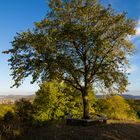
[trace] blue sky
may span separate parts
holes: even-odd
[[[11,90],[10,86],[13,84],[12,77],[10,77],[10,71],[7,60],[9,56],[1,53],[4,50],[11,48],[11,44],[10,43],[17,32],[24,31],[28,29],[29,28],[33,28],[34,22],[39,21],[46,15],[48,8],[47,4],[47,0],[0,0],[0,95],[15,94],[31,94],[35,92],[38,88],[37,84],[31,85],[30,82],[30,77],[25,80],[22,86],[17,89],[18,88],[12,88]],[[133,42],[136,46],[137,50],[136,54],[131,58],[131,69],[128,70],[132,73],[129,77],[129,82],[131,83],[128,87],[131,93],[136,95],[140,95],[140,46],[139,48],[140,42],[140,12],[139,14],[140,8],[140,0],[99,0],[105,5],[109,4],[108,3],[112,4],[112,7],[118,12],[126,11],[128,12],[127,16],[130,18],[133,18],[138,21],[137,32],[136,36],[133,38]]]

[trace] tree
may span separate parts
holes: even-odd
[[[66,118],[68,114],[74,118],[81,117],[82,115],[82,98],[80,98],[78,97],[82,94],[80,92],[76,90],[72,87],[67,86],[67,84],[63,82],[64,83],[59,83],[56,81],[52,81],[54,82],[47,82],[41,85],[39,90],[36,93],[36,97],[33,103],[33,105],[36,111],[35,115],[35,119],[40,121],[57,120],[64,118]],[[94,99],[95,99],[93,92],[90,89],[89,96],[89,100],[90,116],[92,116],[95,111],[93,107],[92,107]]]
[[[36,97],[33,103],[33,104],[36,109],[35,118],[38,120],[44,121],[47,120],[58,120],[67,117],[68,114],[70,114],[74,117],[78,117],[80,115],[81,117],[82,107],[82,103],[79,97],[79,93],[77,91],[70,87],[66,86],[67,85],[63,83],[59,84],[59,83],[55,81],[56,82],[47,82],[41,85],[39,90],[36,93]]]
[[[134,53],[134,47],[128,37],[135,34],[135,21],[131,19],[127,19],[125,13],[121,13],[117,14],[111,7],[110,4],[107,8],[103,6],[96,0],[71,0],[67,1],[59,0],[50,0],[49,4],[50,10],[46,17],[40,22],[36,22],[34,29],[19,33],[15,37],[12,43],[13,48],[4,52],[11,54],[11,58],[9,60],[9,64],[11,65],[12,75],[15,82],[14,86],[19,86],[22,82],[25,77],[32,75],[32,79],[31,83],[43,81],[49,81],[54,79],[60,81],[64,81],[68,83],[76,89],[80,91],[82,95],[83,103],[83,118],[89,118],[88,91],[90,87],[96,87],[96,83],[100,84],[103,89],[114,89],[122,93],[125,90],[128,83],[126,69],[129,65],[128,56]]]

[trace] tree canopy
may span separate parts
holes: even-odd
[[[36,109],[36,113],[35,118],[37,118],[39,120],[50,120],[66,118],[68,114],[74,115],[72,116],[74,117],[81,116],[82,108],[82,101],[79,97],[79,93],[77,93],[74,89],[67,86],[63,83],[60,84],[55,81],[56,82],[47,82],[40,86],[40,88],[36,93],[36,97],[33,103]]]
[[[36,97],[33,103],[33,107],[34,106],[36,111],[35,115],[35,119],[37,119],[41,121],[47,120],[57,120],[68,117],[72,116],[74,118],[82,117],[82,98],[79,98],[81,94],[81,93],[72,87],[67,86],[67,84],[63,83],[59,83],[56,81],[52,81],[54,82],[47,82],[41,85],[39,90],[36,93]],[[90,116],[92,117],[95,112],[94,108],[91,106],[93,106],[93,102],[95,99],[95,98],[93,93],[91,89],[89,92],[89,100]]]
[[[100,84],[103,89],[114,89],[122,93],[125,90],[128,83],[126,70],[129,65],[128,55],[133,54],[135,48],[131,41],[129,40],[129,36],[133,36],[135,33],[135,21],[131,19],[127,19],[125,13],[117,13],[110,7],[112,6],[105,7],[100,3],[96,0],[71,0],[67,1],[59,0],[50,0],[49,4],[50,10],[42,21],[35,23],[34,29],[19,33],[15,36],[12,42],[12,48],[4,52],[11,55],[11,58],[9,60],[9,64],[11,65],[12,75],[15,82],[14,86],[19,86],[25,78],[32,74],[32,79],[31,83],[38,81],[49,81],[54,79],[60,81],[64,81],[66,82],[82,93],[84,108],[83,113],[84,111],[83,117],[88,119],[88,89],[91,87],[96,87],[95,84]]]

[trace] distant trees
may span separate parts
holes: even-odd
[[[129,64],[128,57],[126,56],[133,54],[134,46],[128,38],[128,36],[131,36],[135,34],[135,21],[126,18],[125,13],[117,14],[109,5],[107,8],[103,6],[96,0],[71,0],[67,1],[57,0],[50,0],[49,5],[50,11],[44,19],[40,22],[36,22],[34,29],[19,33],[14,38],[12,42],[13,48],[4,52],[11,55],[10,59],[8,60],[10,65],[11,65],[12,75],[15,82],[14,86],[19,86],[25,78],[32,74],[32,79],[31,83],[38,81],[45,82],[56,80],[60,82],[64,80],[68,84],[73,87],[77,90],[81,92],[82,97],[83,101],[83,118],[89,118],[89,91],[92,87],[96,88],[97,84],[101,86],[103,90],[115,90],[119,92],[124,92],[128,83],[126,69]]]

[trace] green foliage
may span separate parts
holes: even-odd
[[[74,118],[75,117],[78,115],[82,115],[80,114],[82,111],[82,103],[79,97],[79,93],[76,92],[76,90],[72,90],[74,89],[68,87],[64,84],[60,83],[60,84],[56,82],[46,82],[48,83],[44,83],[36,93],[36,97],[34,101],[34,104],[36,108],[38,117],[39,119],[44,121],[45,120],[60,119],[65,118],[67,114],[72,114]]]
[[[7,123],[9,123],[13,121],[15,116],[14,113],[15,112],[9,111],[7,112],[6,112],[3,118],[3,121]]]
[[[59,0],[49,0],[49,12],[45,18],[40,22],[36,22],[34,29],[19,33],[15,36],[12,42],[12,48],[4,52],[11,55],[8,63],[11,65],[12,75],[15,82],[14,86],[19,86],[25,78],[31,75],[32,79],[31,83],[38,81],[43,81],[58,80],[59,82],[64,81],[68,83],[68,84],[81,92],[83,99],[84,109],[83,118],[89,118],[88,99],[88,88],[94,85],[96,88],[96,83],[101,84],[102,89],[113,89],[119,92],[124,92],[128,83],[126,70],[129,65],[128,55],[132,55],[135,49],[133,43],[127,37],[135,35],[135,28],[136,24],[134,20],[126,18],[126,13],[121,13],[117,14],[110,6],[106,7],[102,6],[97,0],[71,0],[67,1]],[[58,112],[62,115],[60,110],[60,112]]]
[[[134,46],[126,36],[135,34],[135,22],[130,19],[126,19],[125,13],[116,14],[111,7],[106,8],[96,1],[86,0],[75,0],[64,2],[60,0],[51,0],[49,4],[50,8],[50,11],[45,19],[35,24],[35,28],[31,31],[23,32],[17,34],[12,43],[13,48],[4,52],[12,54],[9,60],[12,71],[13,79],[15,79],[15,85],[19,86],[21,81],[27,76],[32,75],[33,79],[32,82],[34,82],[40,78],[44,81],[48,81],[51,79],[62,79],[68,82],[75,87],[80,88],[82,80],[85,84],[84,78],[86,74],[86,79],[85,79],[88,84],[93,83],[95,78],[101,81],[105,87],[111,87],[115,83],[122,92],[127,84],[126,76],[124,72],[120,70],[120,67],[123,68],[128,65],[128,61],[126,56],[132,54],[134,50]]]
[[[114,95],[109,97],[108,97],[104,99],[99,99],[97,103],[97,107],[96,110],[100,113],[104,113],[102,114],[108,115],[106,116],[112,119],[127,120],[131,119],[134,120],[136,119],[136,115],[134,111],[126,101],[124,98],[118,95]]]
[[[14,105],[7,105],[1,104],[0,107],[0,118],[4,118],[2,117],[9,111],[13,112],[13,109]]]
[[[15,108],[15,115],[17,119],[17,121],[23,122],[27,122],[32,120],[32,117],[34,110],[32,105],[31,102],[25,99],[21,99],[18,101],[16,101],[15,106],[14,110]]]
[[[68,87],[65,83],[51,82],[47,82],[40,86],[40,88],[36,93],[36,97],[33,103],[36,109],[36,111],[35,118],[41,121],[45,121],[57,119],[55,120],[66,118],[68,114],[71,114],[73,118],[80,117],[82,117],[82,98],[80,93],[76,90],[70,87]],[[94,99],[93,91],[90,95],[90,113],[92,114],[95,112],[93,108],[92,107],[93,97]]]
[[[140,100],[136,100],[128,99],[127,101],[128,103],[131,107],[136,113],[138,118],[140,119]]]

